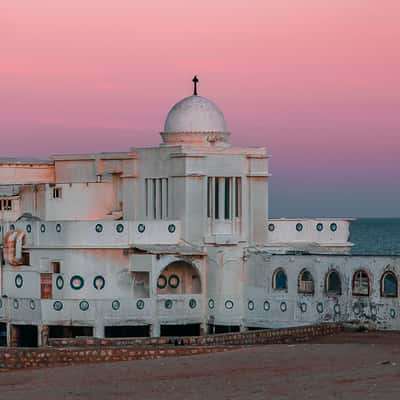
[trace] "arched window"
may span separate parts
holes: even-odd
[[[332,270],[328,272],[326,280],[326,290],[327,294],[336,295],[341,295],[341,281],[339,273],[335,270]]]
[[[306,270],[301,271],[299,275],[298,284],[298,292],[304,294],[314,294],[314,283],[313,278],[311,274],[308,270],[304,269]]]
[[[354,273],[353,277],[352,288],[352,292],[354,296],[369,296],[370,294],[370,283],[368,274],[363,270],[359,270]]]
[[[393,272],[388,271],[383,274],[381,280],[381,296],[384,297],[397,297],[398,295],[398,284],[396,276]]]
[[[275,271],[273,277],[273,288],[277,290],[287,290],[287,276],[284,270],[283,269],[279,269]]]

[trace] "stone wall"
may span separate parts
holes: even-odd
[[[89,363],[139,360],[154,359],[169,357],[194,355],[203,354],[214,352],[227,351],[233,348],[223,347],[175,347],[143,348],[103,347],[105,348],[66,348],[62,349],[50,348],[29,348],[11,348],[0,351],[0,373],[11,370],[18,369],[36,368]]]
[[[43,348],[5,348],[0,351],[0,372],[15,369],[46,367],[87,363],[139,360],[178,356],[193,355],[232,350],[238,346],[262,344],[289,343],[306,341],[315,337],[336,334],[343,330],[343,326],[339,324],[321,324],[321,325],[283,329],[251,331],[239,333],[221,334],[195,337],[175,338],[155,338],[103,339],[87,338],[65,339],[50,339],[51,347]]]
[[[171,338],[172,337],[150,338],[112,338],[102,339],[82,337],[71,339],[49,339],[49,346],[54,347],[87,347],[110,346],[114,347],[133,346],[148,346],[181,345],[189,346],[244,345],[267,344],[305,341],[314,337],[329,335],[337,333],[343,330],[342,325],[326,323],[318,325],[268,330],[257,330],[238,333],[232,333],[208,335],[204,336]]]

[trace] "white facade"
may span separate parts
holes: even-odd
[[[399,329],[398,287],[395,278],[400,272],[400,260],[392,257],[350,257],[349,229],[350,219],[268,219],[268,183],[270,178],[266,148],[237,148],[229,145],[229,133],[222,113],[211,101],[199,96],[191,96],[176,104],[167,116],[160,147],[150,148],[131,148],[128,152],[53,156],[50,161],[0,159],[0,211],[2,255],[0,296],[0,335],[7,336],[9,344],[30,344],[26,336],[37,331],[38,343],[44,343],[47,337],[73,336],[82,334],[94,336],[195,334],[253,328],[300,325],[324,321],[366,320],[386,329]],[[331,290],[329,277],[332,270],[336,270],[341,292]]]

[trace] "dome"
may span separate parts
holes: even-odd
[[[184,98],[172,107],[167,116],[164,127],[164,133],[226,133],[228,132],[223,113],[219,109],[213,102],[204,97],[194,95]]]

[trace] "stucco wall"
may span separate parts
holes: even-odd
[[[261,252],[250,254],[246,270],[246,287],[243,299],[245,312],[244,324],[248,326],[285,326],[334,321],[367,321],[382,329],[400,329],[400,309],[398,297],[382,297],[380,287],[382,274],[386,271],[391,270],[400,278],[400,257],[338,256],[321,255],[299,256],[271,256],[266,253]],[[370,296],[361,297],[352,295],[352,284],[353,274],[360,269],[366,270],[370,278],[371,288]],[[304,269],[310,271],[313,277],[315,290],[313,295],[303,294],[298,293],[298,283],[299,273]],[[332,270],[336,270],[339,274],[341,279],[342,291],[340,295],[330,295],[326,289],[326,281],[327,273]],[[281,267],[287,275],[288,290],[274,290],[273,285],[274,271]],[[255,309],[250,309],[249,302],[253,302]]]

